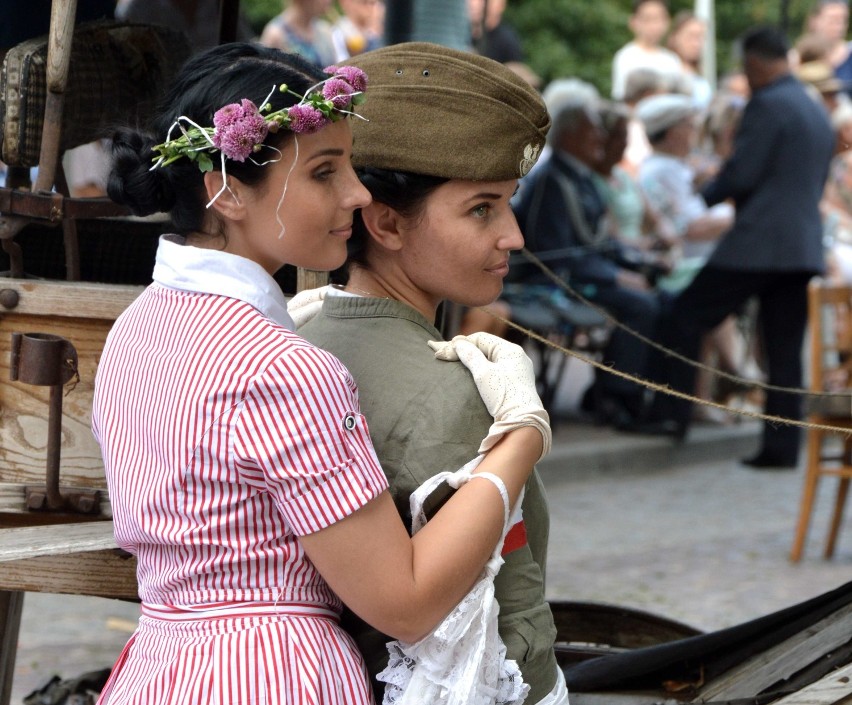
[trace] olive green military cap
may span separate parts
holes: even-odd
[[[363,69],[368,77],[366,101],[357,112],[368,120],[353,119],[353,162],[356,167],[366,166],[454,179],[496,181],[518,178],[529,172],[541,152],[550,123],[546,107],[535,89],[504,65],[478,55],[424,42],[412,42],[392,45],[359,55],[345,62]]]

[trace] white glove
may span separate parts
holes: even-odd
[[[287,301],[287,310],[294,322],[297,329],[315,317],[322,310],[323,301],[331,285],[327,285],[319,288],[303,290]]]
[[[521,347],[496,336],[485,333],[475,333],[469,336],[457,336],[449,342],[429,342],[438,359],[450,361],[459,360],[470,370],[479,392],[489,412],[495,420],[479,449],[480,454],[486,452],[498,442],[506,433],[524,426],[534,426],[542,435],[543,450],[540,459],[549,453],[552,441],[549,417],[536,391],[535,376],[532,362]]]

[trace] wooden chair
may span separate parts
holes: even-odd
[[[509,283],[504,286],[503,296],[511,306],[513,322],[562,347],[591,356],[598,356],[607,345],[611,332],[611,326],[603,315],[590,306],[570,299],[565,293],[549,285]],[[550,413],[552,426],[559,420],[555,408],[556,396],[568,363],[568,355],[537,339],[518,337],[515,342],[528,345],[536,362],[536,377],[538,392],[545,407]]]
[[[850,429],[846,435],[815,429],[807,429],[807,466],[798,522],[790,558],[795,562],[799,561],[803,551],[819,481],[824,476],[835,476],[839,481],[824,556],[829,559],[833,555],[842,518],[852,472],[852,286],[835,284],[822,280],[813,280],[808,289],[810,349],[810,390],[816,394],[807,399],[807,420],[811,423]]]

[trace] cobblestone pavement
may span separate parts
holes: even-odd
[[[746,469],[731,459],[635,473],[602,473],[597,477],[576,480],[553,473],[545,475],[552,513],[548,573],[549,598],[596,601],[642,608],[708,630],[733,625],[796,603],[852,580],[852,536],[841,534],[835,557],[828,562],[821,557],[834,488],[833,482],[823,481],[805,555],[799,565],[788,562],[803,479],[803,471],[757,471]]]
[[[653,446],[601,430],[573,427],[556,435],[561,448],[560,461],[541,469],[550,501],[551,533],[547,595],[553,599],[589,600],[636,607],[707,629],[729,626],[812,597],[852,579],[852,536],[842,534],[835,559],[827,562],[820,557],[833,485],[824,481],[805,557],[797,566],[788,561],[804,470],[761,472],[743,469],[730,455],[741,451],[722,437],[706,447],[703,460],[684,465],[643,463],[636,449]],[[53,673],[68,677],[111,665],[135,625],[136,605],[100,599],[29,594],[26,598],[12,703],[19,704],[24,694],[47,681]],[[616,451],[619,444],[623,447],[606,462],[607,472],[590,469],[589,457],[578,458],[581,449],[595,456]],[[584,472],[571,473],[574,465],[584,465]]]

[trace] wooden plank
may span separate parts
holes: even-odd
[[[699,703],[751,698],[773,684],[788,678],[829,651],[848,642],[852,631],[852,605],[847,605],[813,625],[769,649],[760,653],[724,674],[707,685],[693,702]]]
[[[329,277],[328,272],[298,268],[297,271],[297,293],[307,289],[312,289],[324,286],[328,283]]]
[[[796,692],[775,701],[772,705],[839,705],[848,703],[852,698],[852,663],[826,676],[812,684]]]
[[[39,316],[53,316],[89,319],[114,320],[143,291],[144,287],[132,285],[104,284],[77,282],[43,281],[4,278],[0,289],[13,289],[19,294],[18,305],[13,309],[0,311],[2,318],[32,315]]]
[[[25,559],[0,563],[0,585],[3,589],[30,592],[85,595],[122,599],[138,600],[135,558],[125,557],[114,550],[108,550]]]
[[[112,523],[107,520],[74,524],[58,524],[6,529],[0,530],[0,563],[44,556],[71,554],[83,552],[116,549]]]

